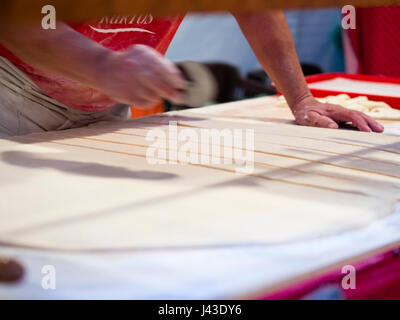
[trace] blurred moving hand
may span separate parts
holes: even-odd
[[[154,49],[143,45],[136,45],[122,52],[116,52],[106,48],[77,32],[67,25],[60,22],[55,30],[44,30],[37,25],[28,24],[24,25],[15,24],[0,28],[0,42],[26,63],[45,71],[65,77],[98,90],[117,102],[128,104],[143,108],[149,107],[155,102],[163,98],[177,104],[183,104],[183,96],[179,91],[185,87],[185,80],[177,67]]]
[[[151,107],[153,104],[161,99],[167,99],[176,104],[184,104],[184,98],[181,90],[185,88],[186,83],[179,69],[171,62],[155,50],[150,47],[142,45],[135,45],[129,50],[122,52],[114,52],[104,59],[99,69],[99,76],[95,81],[94,86],[116,101],[132,105],[136,107],[143,108]]]

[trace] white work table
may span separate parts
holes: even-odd
[[[26,275],[22,282],[16,285],[0,285],[0,299],[218,299],[247,296],[262,289],[267,293],[278,291],[285,285],[308,278],[311,272],[320,272],[334,266],[338,267],[345,262],[354,262],[356,258],[385,247],[400,246],[400,205],[396,205],[396,212],[378,220],[365,227],[327,237],[275,245],[265,245],[255,244],[191,248],[163,249],[130,249],[71,251],[45,250],[5,244],[0,245],[0,255],[9,255],[25,265]],[[248,114],[236,113],[237,117],[251,118],[279,122],[291,122],[288,111],[271,110],[269,114],[258,105],[263,104],[268,105],[272,98],[250,100]],[[232,110],[238,105],[232,104],[207,107],[189,112],[201,114],[212,114],[216,116],[232,116]],[[54,266],[56,271],[56,290],[46,290],[42,288],[41,283],[44,276],[41,269],[47,265]],[[386,123],[386,134],[400,135],[400,123]],[[24,201],[24,190],[21,190],[21,201]],[[251,112],[252,104],[255,111]]]

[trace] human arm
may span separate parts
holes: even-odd
[[[176,103],[181,103],[183,98],[179,90],[184,87],[185,82],[175,65],[163,57],[152,48],[141,45],[136,45],[124,52],[115,52],[106,48],[77,32],[63,22],[58,22],[56,30],[43,30],[39,24],[17,24],[1,25],[0,30],[0,42],[23,61],[41,70],[56,74],[84,84],[100,91],[117,102],[129,104],[139,107],[147,107],[161,98],[164,98]]]
[[[290,32],[283,11],[279,10],[272,10],[261,13],[235,14],[235,17],[244,34],[258,59],[265,70],[285,97],[295,117],[297,123],[301,125],[314,126],[337,129],[340,122],[351,122],[361,131],[368,131],[383,132],[383,127],[372,118],[360,112],[349,110],[337,105],[318,102],[311,94],[305,81]]]

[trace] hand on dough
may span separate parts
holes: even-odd
[[[339,105],[320,102],[312,97],[307,97],[296,104],[292,109],[297,125],[313,126],[336,129],[338,128],[338,123],[343,122],[350,122],[360,130],[367,132],[383,132],[384,127],[372,118],[361,112],[347,109]]]

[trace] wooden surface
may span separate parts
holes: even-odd
[[[107,15],[121,15],[144,14],[150,13],[158,15],[183,14],[190,11],[233,11],[240,12],[257,11],[274,8],[305,8],[328,7],[341,7],[345,5],[351,4],[355,6],[368,6],[389,5],[400,4],[399,0],[355,0],[351,1],[341,0],[289,0],[285,1],[275,0],[250,0],[246,1],[230,0],[213,1],[209,0],[202,0],[188,1],[166,0],[162,1],[156,0],[139,0],[135,1],[127,0],[55,0],[51,1],[43,0],[2,0],[0,14],[0,22],[4,23],[15,20],[24,20],[41,19],[41,9],[44,5],[51,4],[56,7],[58,18],[69,21],[84,21],[101,17]]]

